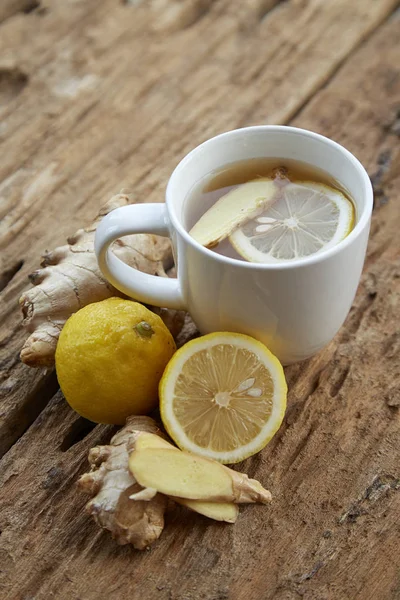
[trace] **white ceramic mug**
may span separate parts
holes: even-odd
[[[95,249],[101,271],[116,288],[137,300],[154,305],[188,310],[201,333],[232,331],[248,334],[264,342],[285,365],[310,357],[331,340],[344,322],[354,298],[362,270],[368,238],[373,201],[372,187],[365,169],[351,153],[338,144],[320,135],[305,130],[283,126],[256,126],[223,133],[205,142],[190,152],[177,166],[168,183],[165,204],[140,204],[118,208],[103,218],[96,232]],[[344,186],[356,204],[356,224],[350,234],[334,247],[310,257],[277,264],[256,264],[225,257],[201,246],[187,233],[184,220],[184,204],[195,183],[204,177],[230,163],[258,157],[268,157],[300,160],[325,171]],[[151,233],[171,237],[177,264],[177,279],[162,278],[142,273],[121,262],[110,249],[110,245],[121,236],[137,233]]]

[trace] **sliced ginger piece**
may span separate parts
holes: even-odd
[[[199,220],[189,232],[192,237],[199,243],[207,248],[211,248],[227,237],[237,228],[247,220],[256,216],[257,212],[264,210],[273,200],[277,190],[273,180],[265,178],[261,178],[240,185],[220,198]]]
[[[140,450],[150,448],[160,448],[173,449],[178,450],[178,448],[169,442],[158,435],[147,432],[138,432],[134,445],[135,450]]]
[[[231,502],[210,502],[172,497],[172,500],[188,508],[193,511],[215,520],[231,523],[235,523],[239,513],[238,505]]]
[[[129,458],[129,468],[134,477],[142,487],[155,490],[171,497],[177,497],[185,499],[218,502],[252,503],[256,502],[267,503],[272,499],[269,491],[264,489],[258,481],[249,479],[247,475],[236,472],[214,461],[174,449],[158,448],[148,448],[133,452]]]
[[[236,504],[229,502],[206,502],[198,500],[190,500],[183,498],[171,497],[173,501],[185,506],[193,511],[215,520],[231,523],[235,522],[239,513],[239,510]],[[147,432],[138,432],[135,442],[135,451],[150,448],[170,449],[180,451],[180,450],[162,438],[158,435]],[[146,488],[136,494],[131,495],[131,499],[138,500],[150,500],[157,494],[157,490],[150,488]]]

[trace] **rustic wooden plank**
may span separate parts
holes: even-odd
[[[396,600],[399,596],[399,532],[400,488],[399,455],[400,339],[398,331],[400,284],[398,225],[400,214],[398,198],[400,175],[398,118],[400,85],[399,18],[397,14],[357,51],[293,122],[331,136],[351,148],[367,166],[376,187],[376,203],[367,262],[359,292],[347,322],[331,345],[309,362],[288,368],[289,405],[283,428],[263,452],[244,463],[243,468],[269,486],[275,498],[271,507],[244,507],[236,526],[214,524],[178,508],[168,516],[166,531],[150,552],[140,554],[127,547],[119,548],[81,512],[85,499],[75,490],[74,481],[85,468],[87,449],[110,435],[109,429],[98,426],[79,441],[86,427],[57,395],[1,462],[3,507],[0,513],[2,588],[5,598],[39,598],[93,599],[126,597],[167,600],[223,599],[308,600],[352,599]]]
[[[344,0],[328,4],[323,0],[277,2],[257,0],[233,6],[230,0],[179,2],[116,3],[112,0],[80,3],[53,0],[44,14],[15,15],[0,26],[0,67],[5,73],[5,83],[0,81],[0,150],[3,156],[0,165],[0,275],[6,286],[0,296],[0,391],[2,402],[0,434],[3,452],[17,439],[31,419],[39,413],[43,403],[32,403],[35,388],[42,389],[41,377],[16,362],[24,337],[16,304],[31,271],[35,269],[41,252],[62,243],[67,235],[94,216],[100,203],[123,187],[133,189],[142,200],[161,201],[167,177],[181,156],[190,148],[218,131],[259,121],[286,122],[326,80],[339,64],[396,6],[396,0],[371,1],[352,4]]]

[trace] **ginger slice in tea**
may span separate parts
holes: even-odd
[[[253,218],[275,200],[277,191],[276,181],[270,178],[261,178],[240,185],[223,196],[202,216],[189,232],[192,237],[199,243],[208,248],[213,248],[220,242],[229,236],[234,230],[242,225],[246,221]]]

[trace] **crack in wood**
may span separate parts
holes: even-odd
[[[394,112],[383,124],[383,129],[385,133],[392,134],[400,138],[400,106]]]
[[[343,330],[341,334],[342,341],[346,341],[356,334],[360,328],[364,318],[368,310],[370,309],[376,298],[376,294],[372,294],[366,293],[362,299],[359,305],[354,305],[350,312],[350,315],[347,320],[346,325],[346,329]]]
[[[370,177],[373,189],[374,195],[374,209],[379,208],[384,205],[388,203],[388,197],[385,191],[385,177],[386,173],[390,170],[392,159],[392,153],[391,149],[387,149],[380,153],[377,160],[378,168],[374,174]]]
[[[41,380],[37,384],[32,386],[31,392],[27,395],[23,404],[17,404],[15,409],[1,428],[0,445],[0,458],[6,454],[10,449],[27,430],[42,412],[52,398],[57,392],[59,388],[55,372],[55,370]],[[12,389],[16,386],[17,381],[13,379],[6,379],[1,385],[0,391],[9,394]]]
[[[88,114],[99,104],[99,99],[95,99],[95,100],[91,102],[88,106],[83,109],[81,113],[77,116],[75,123],[75,126],[85,119]]]
[[[4,105],[10,102],[24,90],[29,81],[29,76],[17,66],[5,67],[0,67],[0,104]]]
[[[0,275],[0,292],[4,290],[14,277],[20,270],[24,264],[24,260],[22,259],[15,263],[9,268],[3,271]]]
[[[34,11],[40,7],[40,0],[28,0],[25,5],[21,10],[24,14],[28,14]]]
[[[0,398],[5,395],[10,388],[15,384],[15,380],[12,379],[8,381],[7,380],[11,374],[14,367],[20,363],[19,354],[10,354],[8,352],[6,357],[0,359],[0,380],[1,384],[0,389]],[[0,342],[0,348],[5,347],[10,339],[8,335],[5,340]]]
[[[317,372],[311,383],[310,390],[308,395],[310,396],[314,394],[318,388],[320,384],[322,372],[323,372],[323,368],[321,371]]]
[[[326,364],[316,372],[309,382],[301,396],[296,395],[296,402],[287,408],[285,420],[290,427],[293,423],[297,420],[298,416],[303,409],[306,401],[316,392],[320,385],[322,376],[325,371],[327,364]],[[297,376],[292,382],[291,388],[299,381],[302,375],[302,370],[297,375]]]
[[[316,423],[311,423],[310,427],[305,435],[300,441],[288,459],[288,464],[293,465],[297,459],[306,447],[310,440],[317,426]]]
[[[95,428],[97,424],[86,419],[80,416],[70,427],[63,440],[60,446],[60,451],[65,452],[71,448],[71,447],[85,439],[86,436]]]
[[[335,376],[335,381],[331,382],[329,393],[332,398],[335,398],[339,393],[341,389],[345,383],[350,371],[350,366],[349,364],[344,367],[337,373],[335,373],[336,377]]]
[[[324,565],[324,561],[318,561],[311,570],[311,571],[300,576],[299,577],[299,581],[300,583],[312,579]]]
[[[347,511],[340,516],[339,520],[339,524],[348,523],[355,523],[360,516],[367,514],[370,506],[382,499],[387,497],[392,492],[400,490],[400,479],[390,474],[384,474],[376,476],[371,484],[366,489],[359,499],[352,503]]]
[[[8,19],[20,13],[29,13],[31,12],[40,6],[40,1],[34,0],[1,0],[0,9],[0,24],[4,23]]]

